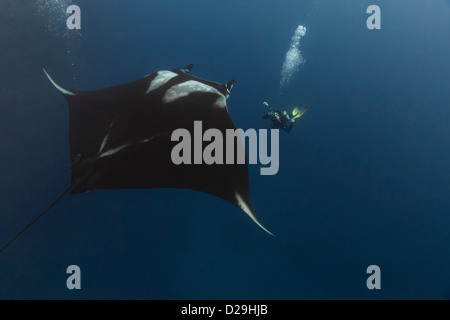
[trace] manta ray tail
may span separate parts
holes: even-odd
[[[49,206],[38,216],[24,228],[18,233],[0,249],[0,254],[10,245],[17,239],[27,230],[34,224],[42,217],[54,206],[66,195],[73,189],[73,186],[71,186],[63,193]]]
[[[2,247],[0,249],[0,253],[1,253],[8,247],[26,231],[42,217],[54,206],[66,195],[71,192],[74,188],[74,186],[70,186],[67,190],[62,193],[53,203],[49,206],[38,216],[24,228]],[[54,81],[51,76],[47,73],[45,69],[43,69],[44,72],[50,81],[59,91],[65,95],[76,95],[75,93],[64,88]]]

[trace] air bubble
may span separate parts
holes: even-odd
[[[284,88],[289,84],[291,80],[293,75],[299,70],[300,66],[306,62],[305,58],[302,55],[300,49],[300,41],[302,37],[306,35],[307,28],[301,25],[297,27],[297,28],[291,42],[290,48],[286,54],[285,60],[282,66],[281,74],[280,89],[279,91],[281,95]]]

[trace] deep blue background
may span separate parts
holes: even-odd
[[[65,198],[0,256],[0,299],[138,298],[143,299],[409,299],[450,297],[450,196],[450,4],[443,0],[386,1],[345,0],[339,1],[199,0],[181,1],[75,0],[82,10],[82,34],[50,31],[47,26],[57,17],[38,10],[34,0],[3,0],[0,9],[0,242],[5,243],[69,186],[68,111],[63,97],[51,86],[40,68],[45,67],[61,84],[84,91],[129,82],[156,70],[178,68],[194,63],[193,75],[216,81],[238,80],[227,105],[237,128],[266,128],[268,124],[261,119],[264,99],[279,107],[308,106],[309,110],[289,135],[281,133],[280,170],[277,176],[260,176],[257,165],[250,168],[251,192],[258,219],[278,237],[270,237],[238,209],[223,200],[197,192],[182,190],[147,190],[97,191]],[[306,61],[282,95],[278,95],[280,70],[294,30],[300,23],[309,29],[301,43]],[[382,8],[382,30],[370,31],[366,28],[366,7],[376,3]],[[73,263],[82,269],[82,291],[66,290],[66,268]],[[382,291],[369,291],[366,287],[366,268],[375,263],[382,270]]]

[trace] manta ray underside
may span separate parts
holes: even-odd
[[[186,129],[194,138],[194,121],[202,121],[203,132],[212,128],[220,130],[224,138],[227,129],[236,129],[228,112],[226,102],[235,81],[224,84],[200,79],[189,74],[192,64],[181,70],[159,71],[127,84],[94,91],[78,91],[66,89],[58,84],[45,72],[51,82],[64,96],[69,106],[70,120],[69,140],[70,144],[72,180],[68,190],[22,232],[35,222],[67,193],[76,194],[95,189],[164,188],[182,188],[200,191],[217,196],[237,206],[262,228],[267,231],[256,218],[250,196],[247,164],[174,164],[171,158],[172,149],[180,142],[171,140],[172,132],[177,129]],[[20,233],[4,247],[0,251],[17,238]],[[242,143],[239,138],[235,143]],[[237,148],[235,155],[241,149]]]

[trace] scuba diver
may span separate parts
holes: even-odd
[[[281,129],[289,133],[291,130],[295,121],[303,115],[307,110],[306,106],[300,110],[297,106],[292,112],[291,117],[286,111],[274,110],[266,101],[262,104],[268,108],[268,113],[262,117],[267,120],[269,118],[272,122],[272,126],[271,124],[272,129],[277,128]]]

